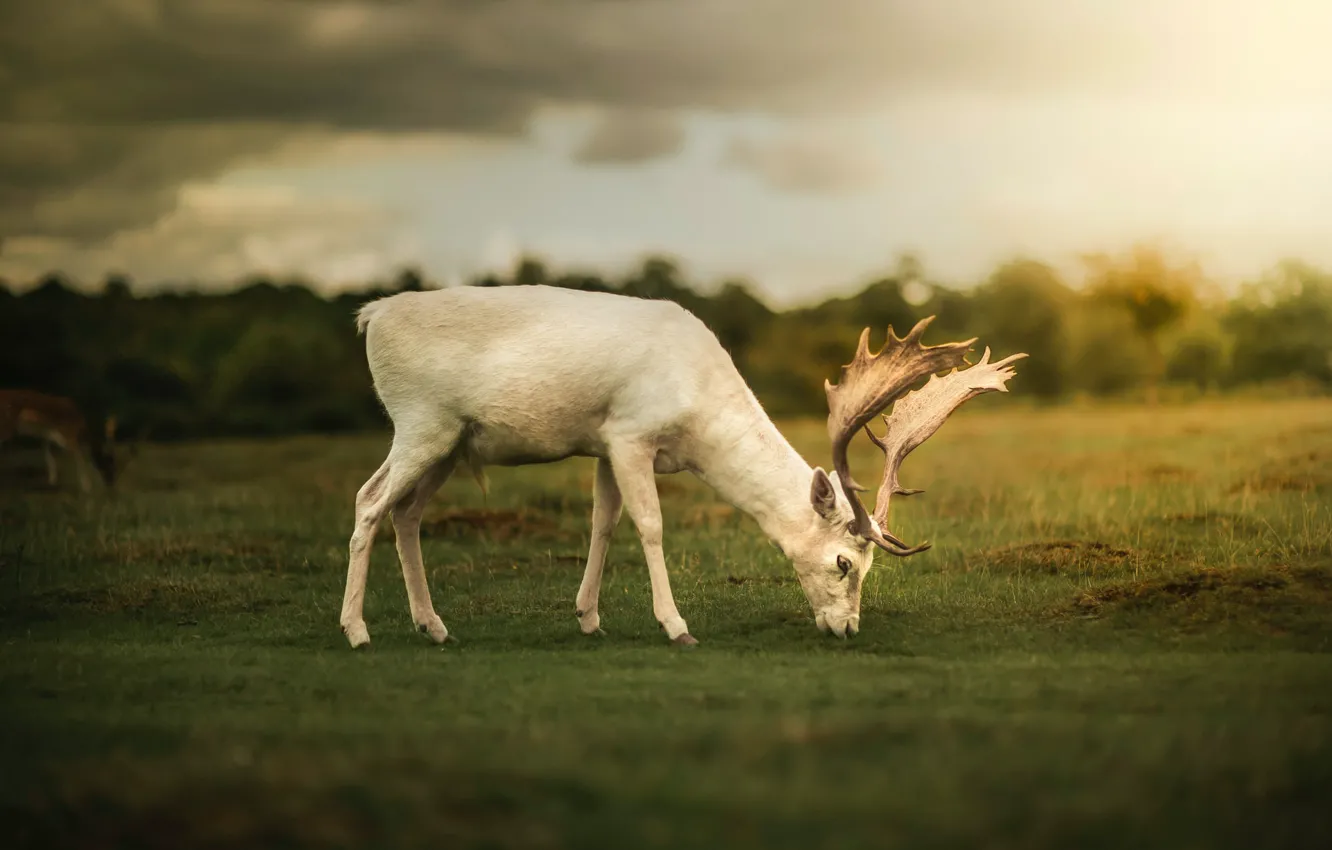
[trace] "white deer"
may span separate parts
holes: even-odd
[[[425,504],[462,461],[480,478],[484,465],[515,466],[582,456],[596,458],[590,549],[574,609],[583,633],[599,631],[598,599],[608,543],[624,508],[638,530],[649,571],[654,614],[670,641],[685,645],[696,644],[672,597],[663,550],[663,525],[654,475],[689,470],[754,519],[793,563],[820,630],[843,637],[859,630],[860,589],[873,560],[873,544],[898,557],[925,550],[929,543],[910,548],[886,529],[889,496],[912,493],[897,486],[897,468],[909,452],[932,434],[962,402],[985,391],[1005,391],[1011,363],[1024,353],[990,364],[988,348],[978,364],[959,372],[972,341],[924,347],[919,339],[933,317],[923,320],[902,340],[889,331],[884,349],[871,357],[866,328],[838,386],[826,384],[834,474],[809,465],[774,426],[716,338],[700,320],[674,303],[540,286],[405,292],[367,303],[357,315],[376,392],[393,423],[394,435],[386,460],[357,493],[341,627],[353,648],[369,643],[363,604],[372,541],[380,520],[390,511],[412,617],[417,628],[438,643],[449,635],[431,600],[418,536]],[[868,516],[847,465],[847,447],[856,432],[921,379],[952,368],[898,401],[884,439],[872,436],[887,456],[875,516]]]

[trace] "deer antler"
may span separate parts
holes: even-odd
[[[931,346],[922,346],[919,339],[934,317],[930,316],[917,323],[905,338],[897,338],[890,325],[886,344],[877,354],[870,355],[868,350],[869,328],[862,332],[854,359],[844,367],[839,385],[824,382],[829,406],[828,430],[832,445],[833,463],[842,487],[854,513],[856,532],[895,555],[906,556],[928,547],[910,547],[881,527],[876,530],[857,494],[866,489],[853,480],[847,459],[847,450],[854,435],[876,415],[904,393],[920,378],[965,364],[965,354],[975,340]]]
[[[1015,375],[1009,364],[1029,356],[1024,353],[1015,354],[995,363],[989,363],[990,351],[988,346],[978,363],[964,370],[954,370],[945,376],[932,376],[924,386],[907,394],[896,403],[891,416],[883,416],[887,429],[883,438],[876,437],[866,424],[865,429],[872,442],[885,453],[885,464],[882,482],[878,490],[873,518],[880,527],[886,527],[891,495],[915,495],[922,490],[901,488],[898,478],[898,469],[908,454],[932,435],[961,404],[981,394],[992,391],[1007,392],[1006,381]]]

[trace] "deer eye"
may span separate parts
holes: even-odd
[[[852,567],[851,561],[846,556],[839,555],[837,558],[837,565],[841,573],[841,578],[846,578]]]

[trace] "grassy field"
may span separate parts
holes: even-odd
[[[434,647],[413,631],[389,529],[374,550],[366,615],[375,643],[353,653],[337,629],[354,492],[383,458],[385,435],[145,447],[114,499],[45,488],[39,453],[0,456],[0,706],[3,740],[0,798],[6,846],[114,847],[1079,847],[1332,847],[1332,401],[1219,402],[1177,407],[1030,409],[990,396],[962,411],[904,465],[903,483],[927,492],[894,505],[894,529],[908,541],[935,540],[933,551],[877,565],[866,584],[861,635],[846,642],[819,635],[791,569],[753,524],[687,475],[660,478],[675,599],[701,646],[690,652],[669,646],[653,619],[644,558],[627,519],[616,534],[602,594],[603,637],[582,637],[572,612],[589,534],[591,461],[493,472],[487,501],[466,476],[448,483],[426,516],[424,550],[436,607],[458,642]],[[812,462],[828,462],[822,422],[798,422],[786,432]],[[878,457],[863,441],[852,464],[874,480]]]

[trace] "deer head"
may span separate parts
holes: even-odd
[[[89,451],[93,463],[108,489],[114,488],[116,481],[130,460],[137,456],[142,437],[133,441],[127,446],[117,444],[116,437],[117,418],[113,415],[107,417],[101,432],[93,430],[89,442]]]
[[[842,636],[858,631],[861,583],[872,564],[875,547],[901,558],[929,549],[929,542],[910,547],[888,530],[889,497],[922,492],[900,488],[897,471],[907,455],[936,431],[953,411],[968,399],[989,391],[1007,392],[1005,382],[1015,374],[1008,366],[1026,354],[1016,354],[996,363],[989,363],[989,348],[978,364],[959,371],[974,340],[925,347],[919,340],[934,317],[921,320],[904,338],[897,338],[889,326],[887,342],[877,354],[869,354],[869,328],[863,330],[854,359],[844,367],[839,384],[824,383],[829,405],[828,431],[832,446],[834,474],[816,467],[809,497],[817,519],[794,556],[797,570],[820,629]],[[851,440],[862,427],[885,454],[884,472],[873,517],[868,513],[858,494],[866,489],[854,480],[846,456]],[[890,405],[894,405],[885,436],[879,439],[867,426]],[[930,380],[914,392],[910,389],[925,377]]]

